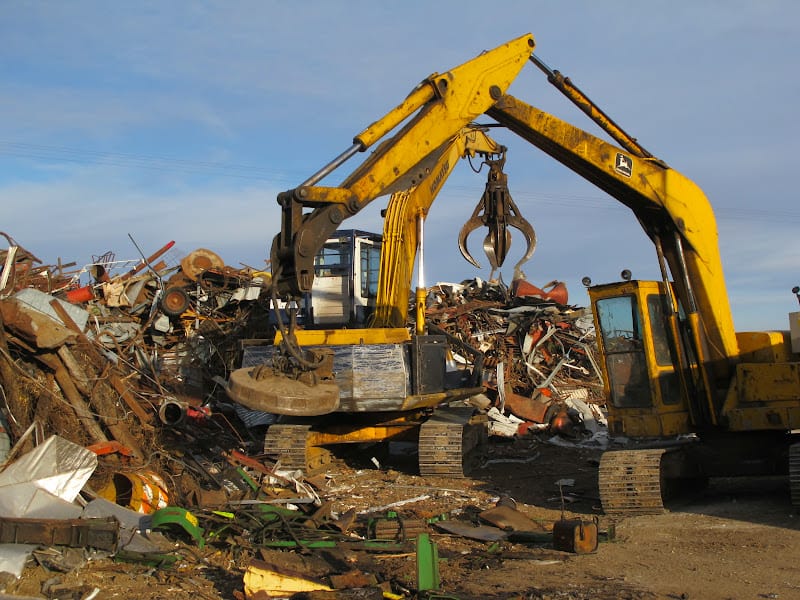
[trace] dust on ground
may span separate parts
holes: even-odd
[[[597,482],[598,448],[551,444],[548,436],[492,441],[485,462],[466,479],[421,477],[416,474],[416,456],[386,444],[345,448],[323,472],[326,482],[321,497],[331,501],[334,514],[355,513],[357,523],[392,509],[403,519],[432,519],[439,515],[475,523],[479,512],[495,505],[501,497],[513,498],[517,508],[545,530],[561,517],[598,518],[602,540],[596,553],[579,555],[555,550],[550,543],[484,542],[428,528],[439,554],[440,598],[479,599],[689,599],[800,598],[800,578],[797,573],[796,548],[800,547],[800,519],[789,503],[787,483],[778,479],[713,480],[706,490],[672,504],[664,514],[626,518],[612,523],[601,512]],[[15,596],[86,599],[97,588],[99,598],[242,599],[242,577],[250,556],[232,542],[200,549],[179,541],[181,560],[169,568],[99,558],[67,571],[62,564],[48,564],[46,556],[30,561],[20,580],[6,580],[5,592]],[[338,548],[323,551],[328,557],[376,574],[378,581],[389,581],[395,591],[410,598],[416,587],[417,569],[415,552],[375,552]],[[354,597],[341,590],[336,598]]]

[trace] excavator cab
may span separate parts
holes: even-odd
[[[380,234],[353,229],[334,231],[314,257],[314,281],[310,295],[310,317],[306,325],[310,328],[363,327],[369,320],[375,309],[382,241]]]
[[[609,429],[612,434],[636,437],[658,437],[671,436],[689,431],[688,401],[680,370],[676,369],[675,350],[669,331],[667,315],[669,308],[663,282],[634,280],[593,286],[588,289],[594,315],[607,397],[609,401]]]

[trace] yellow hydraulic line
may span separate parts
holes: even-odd
[[[360,144],[363,151],[387,134],[394,128],[428,102],[437,96],[437,90],[431,80],[438,75],[434,74],[429,79],[422,82],[407,96],[405,100],[379,120],[375,121],[353,139],[354,143]]]
[[[384,212],[383,240],[376,307],[371,325],[377,327],[405,327],[408,313],[408,297],[412,290],[412,279],[418,240],[418,214],[425,219],[432,204],[457,164],[461,159],[478,155],[493,155],[502,153],[504,148],[490,137],[481,126],[469,125],[460,130],[447,145],[439,150],[435,161],[426,170],[416,186],[393,193]]]
[[[405,255],[404,222],[403,217],[406,213],[406,207],[410,199],[410,190],[394,193],[385,214],[381,252],[376,305],[372,326],[379,327],[401,327],[405,325],[405,313],[395,314],[403,301],[407,307],[408,298],[398,299],[398,290],[408,289],[405,286],[398,286],[397,281],[410,281],[411,273],[407,274],[403,266],[409,261]]]

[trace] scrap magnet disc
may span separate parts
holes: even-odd
[[[281,375],[274,375],[256,379],[252,376],[253,368],[240,368],[232,372],[228,381],[227,394],[234,401],[248,408],[280,415],[301,416],[318,416],[328,414],[337,410],[340,403],[340,390],[334,382],[324,382],[312,385]]]
[[[180,263],[183,272],[191,281],[197,281],[198,277],[205,271],[213,268],[220,269],[225,266],[224,261],[217,254],[210,250],[204,248],[200,248],[193,251],[183,258]]]

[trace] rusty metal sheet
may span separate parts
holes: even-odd
[[[88,547],[111,551],[116,551],[119,534],[119,523],[115,517],[80,519],[54,519],[10,518],[0,517],[0,543],[27,544],[41,544],[50,546]]]

